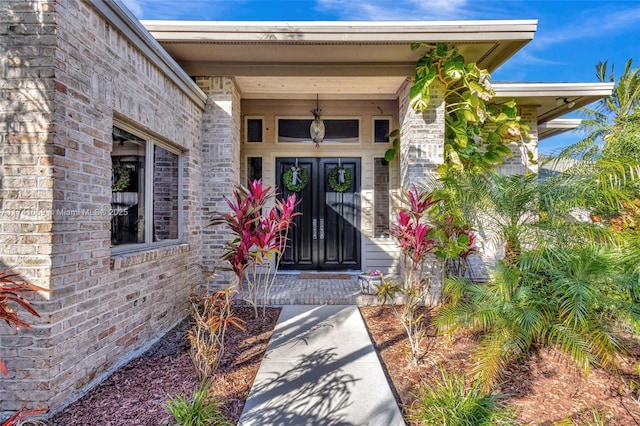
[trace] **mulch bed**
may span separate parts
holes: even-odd
[[[510,368],[505,374],[506,378],[498,391],[506,397],[505,403],[518,409],[518,422],[533,426],[540,425],[551,426],[570,417],[575,421],[586,423],[594,408],[602,414],[610,426],[640,426],[640,405],[631,393],[619,392],[623,382],[618,376],[601,369],[594,369],[587,378],[577,372],[573,364],[554,350],[541,350],[525,362]],[[389,306],[379,307],[360,307],[361,312],[378,353],[390,378],[403,412],[408,412],[414,400],[415,387],[440,375],[440,365],[451,371],[468,371],[472,363],[470,356],[476,340],[470,335],[458,335],[452,342],[440,336],[429,335],[428,353],[416,367],[405,356],[408,343],[403,330]],[[632,355],[620,359],[621,372],[628,377],[640,381],[636,367],[640,362],[640,345],[636,340],[632,345]],[[430,311],[425,309],[425,316],[429,317]]]
[[[62,426],[85,425],[169,425],[173,421],[163,405],[168,398],[177,394],[188,395],[197,385],[197,378],[189,356],[185,333],[188,326],[187,321],[164,337],[156,346],[139,358],[132,361],[78,401],[57,415],[52,424]],[[498,390],[506,396],[506,403],[518,409],[519,419],[523,424],[550,426],[571,416],[574,420],[587,420],[593,408],[598,408],[611,426],[640,426],[640,404],[629,394],[620,395],[621,379],[601,369],[594,370],[587,379],[577,373],[571,363],[552,351],[542,350],[525,362],[509,369],[506,373],[506,381]],[[475,344],[473,336],[459,335],[452,342],[438,336],[430,336],[427,356],[416,367],[407,361],[405,354],[408,346],[404,331],[389,307],[368,306],[359,308],[385,368],[400,406],[406,414],[410,409],[416,386],[439,375],[440,364],[451,370],[466,371],[471,364],[470,354]],[[235,424],[238,420],[279,313],[279,309],[269,307],[266,318],[252,320],[252,310],[238,307],[237,314],[247,321],[246,332],[230,329],[226,346],[227,352],[214,386],[227,418]],[[635,369],[640,362],[640,345],[635,341],[633,355],[620,360],[622,371],[629,378],[640,379]]]
[[[141,357],[133,360],[79,400],[54,417],[51,424],[57,426],[76,426],[169,425],[173,424],[172,417],[164,407],[164,403],[171,397],[178,394],[189,395],[199,384],[198,377],[188,353],[188,343],[186,337],[190,322],[184,321]],[[225,353],[221,366],[212,386],[223,404],[224,413],[230,421],[237,423],[279,314],[280,308],[267,308],[265,317],[253,319],[253,309],[241,307],[236,309],[236,314],[245,321],[245,332],[230,326],[226,338]]]

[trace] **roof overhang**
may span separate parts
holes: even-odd
[[[474,62],[491,72],[531,40],[537,28],[537,20],[498,20],[494,21],[373,22],[290,22],[176,21],[141,21],[145,28],[190,76],[229,76],[235,79],[243,99],[337,99],[397,99],[399,90],[406,80],[414,75],[416,62],[425,53],[425,47],[413,51],[410,46],[416,42],[448,42],[456,46],[467,62]],[[494,83],[496,103],[515,99],[519,105],[537,106],[538,112],[538,125],[549,123],[541,127],[541,139],[574,127],[553,126],[551,121],[611,94],[614,83]]]
[[[554,119],[538,125],[538,136],[539,140],[542,140],[563,133],[567,131],[574,130],[580,126],[582,119],[576,118],[561,118],[557,119]]]
[[[222,75],[234,77],[244,99],[313,98],[319,93],[320,98],[345,99],[393,99],[407,77],[413,76],[416,61],[424,54],[425,49],[411,50],[411,44],[417,42],[448,42],[455,45],[468,62],[474,62],[491,72],[532,39],[537,27],[537,20],[517,20],[509,21],[368,22],[219,22],[197,21],[142,21],[143,25],[190,76]]]
[[[492,101],[498,103],[514,99],[519,106],[537,106],[539,139],[541,140],[575,128],[580,124],[580,119],[558,119],[561,117],[611,94],[615,83],[493,83],[496,94]]]

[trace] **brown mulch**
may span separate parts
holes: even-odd
[[[505,404],[517,408],[519,423],[534,426],[551,426],[570,417],[579,424],[588,424],[593,409],[597,409],[611,426],[640,426],[640,405],[630,392],[624,392],[621,388],[623,383],[619,376],[601,369],[592,370],[587,378],[578,373],[573,364],[556,352],[542,349],[528,360],[506,371],[504,382],[497,391],[505,396]],[[464,372],[469,370],[472,364],[470,356],[476,341],[471,335],[460,335],[452,340],[430,334],[428,338],[428,350],[425,357],[415,367],[405,356],[408,345],[403,328],[394,316],[390,307],[367,307],[360,309],[377,351],[390,378],[404,413],[408,412],[413,402],[416,387],[429,380],[440,377],[440,364],[450,371]],[[637,340],[632,343],[632,355],[620,359],[620,371],[629,379],[640,381],[636,366],[640,364],[640,345]],[[425,317],[429,317],[430,311],[425,308]]]
[[[51,424],[57,426],[136,425],[153,426],[174,424],[171,416],[164,406],[165,401],[179,394],[187,396],[200,384],[188,351],[188,343],[186,338],[189,322],[185,320],[142,356],[131,361],[86,395],[53,418]],[[236,308],[236,315],[244,320],[245,332],[231,326],[227,332],[224,357],[213,384],[214,392],[222,402],[225,416],[232,422],[237,423],[279,314],[280,308],[267,308],[265,316],[254,320],[252,308]]]
[[[186,320],[140,358],[132,361],[82,398],[54,417],[52,424],[62,426],[85,425],[173,425],[171,417],[164,407],[164,402],[176,394],[188,395],[197,385],[197,378],[189,356],[185,335],[188,324]],[[609,426],[640,426],[640,405],[629,394],[620,394],[621,379],[603,370],[595,370],[586,378],[578,374],[570,363],[556,353],[545,350],[536,354],[527,361],[511,368],[506,373],[506,381],[498,390],[507,397],[505,403],[517,408],[519,422],[533,426],[550,425],[570,417],[576,420],[587,420],[593,407],[603,413]],[[360,309],[398,400],[405,413],[410,409],[416,386],[438,376],[440,364],[451,370],[466,371],[471,365],[470,354],[475,344],[473,336],[460,335],[451,341],[439,336],[430,336],[427,354],[417,366],[413,366],[406,358],[407,341],[403,329],[388,306],[381,307],[367,306]],[[214,386],[227,418],[235,424],[238,420],[279,313],[279,309],[268,307],[266,319],[252,320],[252,310],[240,307],[236,313],[246,321],[246,332],[230,328],[226,348],[226,355]],[[640,364],[640,345],[635,341],[633,355],[622,359],[620,365],[625,376],[640,381],[635,365]]]

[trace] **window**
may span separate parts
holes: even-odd
[[[263,119],[260,117],[245,117],[245,141],[249,143],[259,143],[263,142]]]
[[[117,251],[128,251],[158,245],[178,242],[181,234],[181,206],[182,202],[180,194],[181,176],[181,157],[180,153],[158,142],[119,127],[114,126],[112,136],[113,143],[112,158],[111,242],[112,247]]]
[[[324,142],[355,143],[359,142],[359,119],[323,119],[325,130]],[[282,143],[293,142],[311,142],[310,131],[310,126],[313,119],[277,118],[278,129],[277,133],[278,137],[277,141]]]
[[[391,119],[389,118],[375,118],[373,121],[373,125],[374,143],[388,143],[390,140],[389,133],[390,135]]]
[[[262,157],[248,157],[248,165],[247,178],[252,181],[257,180],[262,180]]]
[[[374,236],[378,238],[389,238],[389,209],[390,205],[389,182],[389,164],[382,158],[374,158]]]

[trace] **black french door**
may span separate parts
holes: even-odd
[[[297,210],[301,215],[297,217],[289,233],[289,243],[281,261],[280,268],[291,270],[359,270],[361,246],[360,223],[360,158],[277,158],[276,163],[276,177],[279,194],[286,196],[294,193],[285,187],[283,180],[284,173],[296,166],[304,170],[308,176],[308,182],[305,188],[295,194],[300,201]],[[342,192],[333,190],[329,182],[329,173],[340,165],[351,177],[351,185]]]

